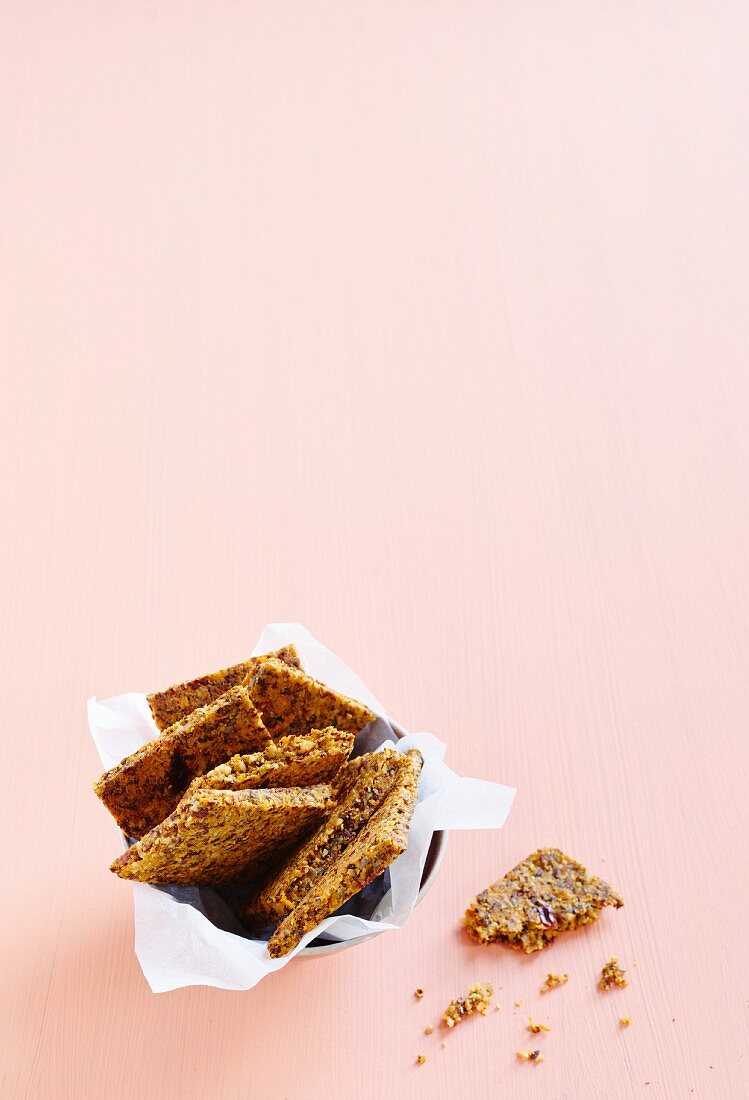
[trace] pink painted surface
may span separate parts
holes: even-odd
[[[27,2],[0,11],[0,333],[2,365],[2,669],[5,695],[0,1093],[5,1097],[359,1097],[481,1095],[569,1099],[745,1096],[749,1066],[747,827],[748,403],[747,355],[749,18],[745,3],[425,3]],[[156,997],[148,991],[133,953],[131,889],[106,870],[118,847],[115,829],[89,789],[98,765],[85,725],[85,697],[160,686],[244,656],[264,621],[298,618],[354,666],[398,719],[446,739],[455,769],[516,784],[520,795],[503,833],[454,836],[441,876],[407,929],[322,961],[299,962],[246,995],[196,988]],[[623,891],[627,908],[530,960],[471,945],[456,926],[469,897],[537,845],[563,845]],[[487,978],[497,985],[501,1012],[463,1024],[446,1045],[421,1033],[452,997]],[[516,1064],[528,1010],[551,1025],[541,1067]],[[629,967],[630,988],[599,996],[595,975],[612,952]],[[569,985],[540,999],[536,992],[547,969],[569,971]]]

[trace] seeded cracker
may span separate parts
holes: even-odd
[[[336,780],[340,800],[335,810],[306,843],[292,853],[261,891],[257,898],[251,900],[239,916],[251,926],[260,927],[283,920],[333,864],[379,807],[398,777],[409,764],[407,756],[389,748],[366,754],[344,766]]]
[[[313,730],[305,737],[288,736],[270,743],[262,750],[254,754],[236,755],[192,782],[185,797],[190,797],[197,789],[216,789],[233,790],[281,787],[311,786],[318,783],[331,781],[347,759],[353,746],[354,735],[330,727],[324,730]]]
[[[184,718],[198,707],[208,705],[231,688],[240,684],[264,660],[271,656],[291,666],[302,668],[295,646],[291,645],[282,648],[271,654],[263,655],[190,681],[172,686],[163,691],[152,693],[146,697],[158,729],[163,730]]]
[[[246,687],[240,685],[231,689],[214,702],[198,709],[104,773],[94,786],[94,790],[111,812],[123,832],[132,837],[141,837],[166,817],[175,807],[193,778],[204,773],[238,752],[261,748],[269,742],[268,733],[251,701]]]
[[[549,848],[536,851],[506,875],[478,895],[466,912],[463,923],[469,935],[479,943],[499,942],[528,953],[542,949],[562,933],[597,920],[601,909],[608,905],[619,907],[624,903],[607,883],[586,871],[582,865],[557,849]]]
[[[411,751],[406,754],[408,762],[381,805],[353,841],[276,929],[268,944],[271,957],[280,957],[292,950],[303,936],[318,925],[320,921],[336,912],[346,901],[379,875],[407,848],[409,826],[417,798],[419,777],[423,760],[419,752]]]
[[[322,784],[313,787],[238,791],[198,790],[190,800],[185,799],[171,815],[113,863],[110,869],[121,877],[154,884],[215,885],[250,880],[265,869],[289,844],[297,841],[318,823],[332,805],[329,785]]]
[[[455,999],[449,1004],[442,1017],[443,1021],[448,1028],[453,1028],[466,1016],[476,1013],[486,1015],[493,996],[493,987],[491,983],[480,983],[471,987],[467,996]]]
[[[274,739],[284,735],[305,735],[311,729],[333,726],[338,729],[356,734],[376,717],[366,706],[334,691],[305,673],[274,658],[268,658],[251,671],[246,682],[253,702],[262,715],[264,724]]]

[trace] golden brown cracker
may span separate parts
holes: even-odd
[[[274,739],[284,735],[303,735],[313,728],[324,728],[328,726],[356,734],[376,717],[372,711],[361,703],[336,692],[299,669],[290,666],[275,658],[268,658],[250,672],[246,681],[253,701],[263,717],[263,721]]]
[[[204,773],[238,752],[259,749],[269,742],[268,734],[245,686],[239,684],[207,706],[199,708],[103,774],[93,787],[127,836],[140,837],[164,819],[175,807],[193,778]]]
[[[316,927],[323,919],[333,914],[350,898],[379,875],[407,848],[409,827],[417,798],[422,759],[417,751],[407,753],[408,764],[375,813],[333,864],[278,926],[268,942],[268,949],[271,957],[281,957],[294,948],[305,934]]]
[[[151,693],[146,697],[158,729],[163,730],[184,718],[197,708],[210,704],[231,688],[242,683],[251,671],[258,667],[260,662],[271,656],[291,666],[302,668],[295,646],[288,645],[270,654],[263,655],[190,681],[174,685],[162,691]]]
[[[606,882],[588,872],[584,866],[556,848],[545,848],[533,853],[504,876],[478,895],[466,912],[463,923],[469,935],[480,944],[496,942],[530,953],[545,947],[562,933],[597,920],[601,910],[606,906],[620,907],[624,902]]]
[[[190,798],[184,800],[171,815],[112,863],[111,870],[121,877],[154,884],[217,885],[250,880],[262,871],[293,843],[310,831],[332,807],[330,787],[324,783],[313,787],[237,791],[199,790]]]
[[[185,797],[199,789],[214,789],[235,790],[277,787],[302,787],[332,781],[349,756],[354,742],[354,735],[329,727],[323,730],[311,730],[307,736],[287,736],[271,742],[262,750],[252,754],[236,755],[192,782]]]
[[[409,766],[408,758],[394,749],[386,748],[357,758],[345,766],[335,779],[339,800],[334,811],[307,841],[289,855],[256,897],[246,905],[240,915],[248,925],[260,927],[283,920],[341,854],[379,807],[403,770]]]

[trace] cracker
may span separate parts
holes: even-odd
[[[249,880],[262,871],[289,845],[308,833],[332,807],[330,786],[321,784],[313,787],[239,791],[199,790],[189,799],[185,799],[169,817],[113,862],[110,869],[120,877],[154,884],[217,885]]]
[[[403,770],[409,766],[408,758],[394,749],[387,748],[357,758],[344,766],[336,779],[336,793],[339,800],[335,810],[306,843],[291,854],[257,896],[246,905],[239,915],[250,927],[261,927],[282,921],[294,907],[333,864],[379,807]]]
[[[308,736],[287,736],[271,742],[262,750],[254,754],[236,755],[192,782],[185,797],[189,797],[197,789],[215,789],[234,790],[283,787],[309,786],[333,780],[353,749],[354,735],[329,727],[323,730],[311,730]]]
[[[142,836],[165,818],[175,807],[193,778],[206,772],[239,751],[257,749],[266,745],[269,737],[245,686],[238,685],[207,706],[199,708],[103,774],[93,789],[111,812],[123,832],[132,837]]]
[[[325,918],[335,913],[346,901],[379,875],[407,848],[409,828],[418,793],[418,785],[422,762],[421,754],[413,750],[406,754],[408,762],[382,804],[352,842],[275,930],[267,945],[271,957],[281,957],[294,948],[305,934],[313,929]]]
[[[331,726],[355,734],[376,717],[371,710],[362,704],[336,692],[299,669],[290,666],[275,658],[268,658],[250,672],[246,681],[253,701],[263,717],[263,722],[274,739],[284,735],[305,735],[310,729]]]
[[[562,933],[597,920],[602,908],[606,906],[622,907],[623,901],[606,882],[591,874],[579,863],[555,848],[537,850],[507,874],[478,895],[466,912],[463,923],[469,935],[480,944],[498,942],[529,953],[542,949]]]
[[[149,694],[147,698],[153,717],[159,729],[163,730],[184,718],[197,708],[210,704],[231,688],[241,683],[269,655],[289,665],[302,668],[295,646],[291,645],[282,648],[271,654],[260,656],[190,681],[174,685],[162,691]]]

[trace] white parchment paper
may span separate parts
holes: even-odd
[[[339,941],[405,926],[416,903],[424,864],[435,830],[501,828],[508,814],[516,791],[500,784],[458,776],[443,762],[446,746],[430,733],[413,733],[397,741],[385,711],[356,674],[298,623],[266,625],[252,653],[257,655],[294,643],[306,671],[334,688],[367,704],[379,717],[357,739],[354,755],[393,744],[400,752],[417,747],[424,757],[417,805],[412,819],[408,849],[392,864],[387,873],[334,916],[326,919],[286,957],[274,960],[268,955],[265,939],[251,939],[233,915],[225,894],[209,888],[154,887],[133,882],[135,909],[135,951],[151,990],[160,992],[195,984],[235,990],[252,988],[260,979],[284,966],[312,939]],[[88,723],[105,770],[158,734],[144,694],[131,693],[100,701],[93,697],[88,703]]]

